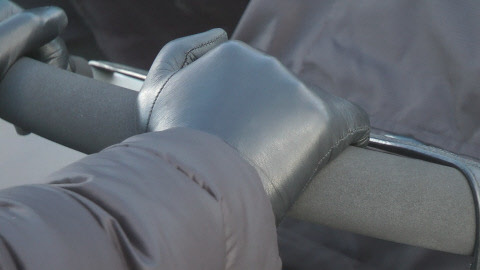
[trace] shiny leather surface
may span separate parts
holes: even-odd
[[[66,62],[68,59],[64,57],[66,51],[64,51],[60,41],[54,41],[43,47],[41,46],[55,39],[65,27],[67,24],[67,18],[63,10],[53,7],[38,8],[24,11],[21,8],[9,1],[0,0],[0,45],[0,77],[2,77],[8,69],[19,57],[37,50],[34,54],[38,55],[40,59],[56,65],[60,67],[66,67]]]
[[[369,122],[367,114],[360,108],[347,101],[329,94],[319,89],[312,90],[303,84],[275,59],[236,41],[226,41],[226,33],[220,29],[214,29],[207,32],[173,41],[165,46],[153,64],[138,98],[138,122],[140,131],[155,131],[164,130],[174,127],[188,127],[204,131],[218,136],[234,148],[252,165],[256,168],[271,202],[278,222],[318,170],[350,144],[362,146],[368,142],[369,134]]]
[[[52,7],[23,12],[22,14],[23,9],[14,3],[6,0],[0,0],[0,32],[0,40],[2,47],[0,50],[0,79],[4,74],[17,59],[27,53],[36,59],[59,68],[71,70],[69,62],[69,58],[68,51],[65,44],[61,38],[57,37],[51,40],[61,32],[67,23],[67,18],[63,11],[57,8]],[[18,126],[14,126],[18,135],[27,135],[31,133]],[[28,18],[30,12],[32,17]],[[54,24],[58,24],[56,28]],[[30,29],[22,29],[26,27]],[[13,23],[8,20],[13,20]]]
[[[34,51],[31,56],[37,60],[57,67],[63,69],[67,69],[75,72],[75,70],[72,70],[70,63],[70,59],[69,55],[68,50],[65,43],[61,38],[58,37]]]
[[[22,11],[22,8],[20,7],[16,4],[10,1],[6,0],[1,0],[0,3],[0,21],[2,21]]]
[[[222,29],[213,29],[211,31],[175,40],[164,46],[156,58],[148,74],[141,92],[138,99],[138,114],[139,131],[146,132],[150,130],[148,123],[152,115],[152,111],[161,89],[168,81],[172,76],[183,68],[197,59],[207,52],[228,40],[227,34]]]

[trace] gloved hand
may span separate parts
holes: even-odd
[[[139,127],[143,132],[164,130],[174,127],[187,127],[199,130],[218,136],[240,153],[243,158],[256,168],[267,194],[270,198],[277,221],[281,219],[318,170],[350,144],[362,146],[368,144],[369,132],[369,122],[367,114],[360,108],[347,101],[320,90],[313,91],[302,83],[274,58],[257,51],[238,41],[227,41],[226,33],[219,28],[207,32],[175,40],[169,43],[162,49],[152,66],[138,97],[138,119]]]
[[[28,53],[33,57],[40,61],[65,69],[69,68],[69,59],[67,50],[63,41],[57,37],[67,24],[67,18],[65,14],[61,9],[53,7],[40,8],[22,12],[22,8],[11,2],[6,0],[0,0],[0,79],[4,76],[6,72],[15,61],[20,57]],[[16,126],[17,133],[22,136],[30,133]]]
[[[63,10],[53,7],[38,8],[25,11],[22,12],[20,8],[11,2],[4,0],[0,0],[0,79],[8,69],[18,58],[39,48],[43,45],[56,38],[67,24],[67,18]],[[42,60],[57,61],[55,57],[50,56],[58,54],[48,46],[41,49],[46,53],[39,53],[44,59]]]
[[[87,70],[82,70],[81,67],[78,71],[76,65],[87,66],[86,60],[77,56],[73,57],[69,56],[68,50],[65,43],[62,38],[56,36],[56,38],[44,45],[36,49],[29,53],[29,56],[37,60],[45,63],[51,65],[55,66],[59,68],[69,70],[90,77],[93,75]],[[0,22],[7,18],[19,13],[23,11],[23,9],[14,3],[6,0],[0,0]]]

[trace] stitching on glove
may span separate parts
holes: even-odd
[[[188,55],[189,55],[194,51],[201,48],[209,45],[216,42],[218,40],[224,36],[224,33],[221,34],[215,38],[207,42],[201,44],[191,49],[185,53],[185,57],[183,62],[180,68],[180,69],[185,67],[187,65]]]
[[[222,37],[224,35],[222,32],[222,34],[207,42],[201,44],[191,49],[185,53],[185,57],[182,65],[180,69],[177,70],[170,75],[157,93],[151,106],[145,128],[145,132],[149,131],[148,130],[148,127],[150,122],[154,107],[158,99],[159,95],[162,91],[170,79],[178,72],[184,67],[188,59],[188,55],[194,51],[208,45],[213,43]]]
[[[349,130],[343,137],[336,141],[336,142],[327,152],[319,161],[316,167],[308,181],[305,183],[300,193],[300,194],[304,192],[307,187],[311,182],[313,178],[319,169],[324,159],[329,156],[334,149],[343,141],[347,139],[352,135],[358,132],[361,132],[370,131],[370,127],[366,126],[368,127],[363,127],[357,128],[353,130]],[[297,204],[298,200],[296,200],[292,206]]]
[[[150,122],[154,107],[159,96],[159,95],[162,91],[168,82],[180,69],[174,72],[170,75],[162,86],[157,93],[151,106],[145,128],[145,132],[148,132],[148,127]]]

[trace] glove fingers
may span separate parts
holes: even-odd
[[[314,90],[317,96],[327,104],[328,104],[330,113],[336,121],[330,121],[329,126],[329,132],[331,133],[333,141],[327,142],[333,146],[330,150],[329,157],[324,160],[327,161],[333,159],[349,145],[363,147],[368,146],[370,134],[370,123],[368,114],[361,108],[355,104],[341,98],[333,95],[313,85],[309,85],[309,88]]]
[[[151,67],[138,98],[138,113],[137,117],[139,130],[143,131],[147,131],[153,107],[157,99],[159,94],[170,78],[178,71],[199,58],[205,54],[228,40],[228,36],[224,30],[217,28],[206,32],[174,40],[165,45],[159,53]]]
[[[58,36],[67,24],[67,19],[66,15],[62,9],[54,7],[46,7],[44,8],[37,8],[19,13],[1,22],[0,23],[0,44],[3,44],[0,48],[0,76],[3,76],[10,66],[21,56],[43,45]]]
[[[50,65],[63,69],[69,69],[69,53],[64,41],[60,38],[55,38],[55,39],[39,48],[29,55],[35,59]]]
[[[226,32],[222,29],[217,28],[198,34],[177,39],[170,42],[164,46],[155,60],[152,66],[152,71],[167,71],[168,73],[175,72],[191,63],[209,51],[228,40]]]

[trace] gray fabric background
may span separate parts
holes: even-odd
[[[480,158],[480,50],[480,1],[383,1],[379,0],[353,1],[346,0],[326,1],[252,0],[235,31],[233,37],[275,56],[303,80],[359,104],[369,113],[373,127],[399,134],[412,136],[420,140],[460,154]]]

